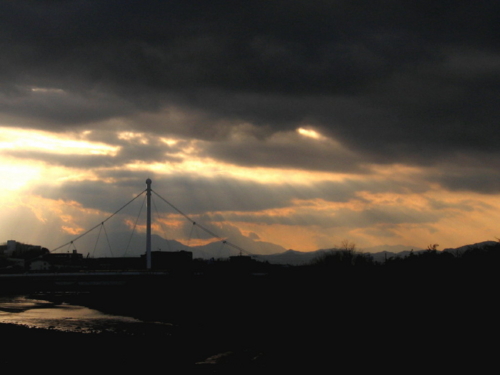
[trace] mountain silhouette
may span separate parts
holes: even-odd
[[[237,255],[250,255],[256,260],[272,264],[295,265],[305,265],[326,252],[335,251],[337,248],[321,249],[306,252],[286,249],[281,246],[267,242],[254,240],[250,238],[242,236],[238,238],[237,246],[233,246],[230,237],[227,241],[217,241],[197,246],[191,246],[172,239],[166,239],[158,235],[151,235],[151,251],[179,251],[183,250],[193,252],[193,259],[200,259],[204,260],[226,258]],[[93,257],[107,257],[111,256],[118,257],[132,257],[144,255],[146,245],[146,234],[136,234],[130,239],[130,234],[124,233],[114,237],[110,246],[101,244],[100,248],[88,243],[79,244],[78,250],[86,256],[85,248],[95,248],[93,252],[88,254]],[[427,250],[415,246],[397,245],[380,245],[378,246],[358,249],[359,252],[368,253],[375,262],[382,262],[392,257],[405,257],[412,252],[417,253]],[[496,245],[498,241],[486,241],[453,248],[447,248],[438,252],[449,252],[456,255],[474,247]]]

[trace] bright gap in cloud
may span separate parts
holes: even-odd
[[[125,132],[119,132],[117,135],[118,139],[125,140],[130,142],[134,141],[139,143],[145,145],[149,144],[149,139],[143,134],[145,133]]]
[[[337,173],[314,171],[285,169],[267,168],[263,167],[259,168],[255,167],[251,168],[218,162],[213,160],[185,157],[184,161],[177,163],[166,163],[136,162],[127,164],[125,168],[134,171],[151,171],[160,175],[174,175],[185,174],[214,179],[220,178],[227,179],[233,179],[245,181],[254,181],[264,184],[313,185],[314,183],[328,181],[341,181],[347,178],[354,179],[352,175]]]
[[[321,134],[314,130],[310,129],[302,128],[302,127],[297,129],[297,132],[303,136],[315,139],[324,139],[324,138]]]
[[[2,189],[5,191],[15,191],[22,188],[29,182],[34,179],[39,178],[42,173],[42,168],[37,165],[29,165],[18,163],[14,160],[2,158],[0,165],[0,173],[2,177]]]
[[[163,142],[169,146],[173,146],[177,144],[180,141],[175,139],[162,137],[163,138],[160,138],[162,142]]]
[[[31,90],[33,92],[52,93],[64,93],[64,90],[62,89],[56,88],[38,87],[32,87]]]
[[[78,139],[69,135],[63,134],[56,134],[47,132],[21,129],[15,128],[0,128],[0,150],[17,150],[28,151],[32,150],[43,151],[60,154],[97,155],[117,155],[118,147],[108,145],[101,143],[96,143]]]

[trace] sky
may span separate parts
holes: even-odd
[[[190,245],[225,239],[253,253],[266,253],[279,248],[306,251],[336,247],[347,239],[361,249],[382,245],[404,245],[425,248],[430,244],[439,244],[438,250],[500,238],[500,133],[498,125],[500,110],[500,5],[499,1],[269,0],[156,1],[152,0],[21,0],[0,2],[0,170],[3,181],[0,191],[0,242],[15,240],[55,249],[97,225],[109,242],[130,232],[144,233],[144,193],[103,225],[98,225],[146,189],[145,179],[152,179],[154,233]],[[198,231],[183,214],[218,235],[216,239]]]

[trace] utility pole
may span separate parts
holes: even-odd
[[[147,187],[146,191],[147,201],[147,230],[146,251],[146,266],[147,270],[151,270],[151,185],[152,181],[148,178],[146,181]]]

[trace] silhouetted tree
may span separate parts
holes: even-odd
[[[349,240],[344,240],[339,247],[325,252],[314,259],[311,263],[312,266],[331,268],[348,268],[358,266],[374,265],[373,259],[370,255],[356,251],[356,245],[352,242],[347,241]]]

